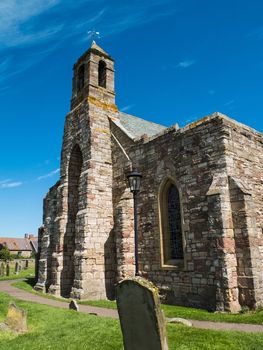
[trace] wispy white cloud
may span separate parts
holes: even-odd
[[[10,179],[4,179],[6,180],[1,180],[0,182],[0,186],[7,183],[11,181]]]
[[[0,181],[0,187],[1,189],[8,188],[12,188],[21,186],[23,183],[21,181],[13,182],[12,180],[8,179],[6,180]]]
[[[176,67],[184,69],[189,67],[193,65],[194,63],[195,65],[195,60],[185,60],[180,62],[179,62]]]
[[[134,104],[129,104],[131,105],[127,105],[121,108],[120,109],[121,112],[125,112],[129,110],[134,107]]]
[[[2,59],[0,62],[0,82],[3,82],[24,71],[42,60],[53,51],[66,44],[70,39],[73,46],[84,42],[90,40],[89,31],[93,29],[100,32],[101,36],[105,37],[119,33],[130,28],[135,27],[154,20],[161,16],[168,16],[175,12],[175,6],[164,6],[173,3],[174,0],[152,0],[125,2],[120,6],[116,0],[109,2],[106,0],[63,0],[0,0],[0,51]],[[27,50],[23,50],[26,46]]]
[[[128,5],[124,6],[115,7],[114,15],[110,16],[107,21],[102,24],[102,31],[104,31],[106,36],[112,35],[126,30],[133,27],[137,27],[155,20],[158,18],[172,15],[176,10],[175,6],[162,6],[167,5],[174,2],[170,0],[152,0],[150,1],[137,1],[135,5],[131,2]]]
[[[44,175],[38,177],[37,180],[41,180],[52,177],[56,174],[59,173],[60,169],[58,168]]]
[[[37,29],[33,22],[34,18],[44,13],[59,3],[62,0],[29,0],[25,1],[15,0],[1,0],[0,7],[0,48],[7,47],[11,47],[23,44],[27,42],[35,42],[53,34],[57,31],[56,26],[53,28],[51,27],[47,29]]]
[[[1,0],[0,7],[0,49],[19,46],[41,44],[41,42],[57,39],[64,41],[68,37],[81,35],[83,39],[91,39],[87,34],[88,30],[92,29],[91,26],[96,24],[101,30],[104,37],[153,20],[161,16],[171,15],[175,11],[174,8],[162,6],[162,11],[159,7],[173,1],[171,0],[155,0],[139,2],[139,1],[124,4],[120,7],[114,1],[110,4],[105,0],[98,0],[95,2],[91,0],[29,0],[25,1],[17,0]],[[79,16],[74,17],[74,13],[70,17],[68,13],[75,10]],[[45,21],[40,22],[43,17]],[[89,2],[90,9],[87,7]]]
[[[234,104],[235,102],[235,100],[233,99],[228,101],[223,105],[225,106],[229,106]]]

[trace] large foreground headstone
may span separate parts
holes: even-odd
[[[152,283],[141,277],[137,277],[133,278],[127,278],[120,282],[117,287],[117,303],[123,337],[124,346],[125,350],[168,350],[168,346],[166,332],[165,319],[160,306],[158,290]]]
[[[18,332],[26,332],[27,330],[27,316],[26,311],[18,307],[13,302],[9,304],[7,316],[4,323],[8,328]]]

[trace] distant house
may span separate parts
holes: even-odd
[[[31,257],[33,253],[34,254],[37,253],[38,247],[38,238],[32,234],[25,234],[24,238],[20,238],[0,237],[0,251],[4,246],[7,247],[11,254],[16,255],[18,255],[22,257]]]

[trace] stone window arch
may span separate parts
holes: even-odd
[[[98,71],[98,85],[101,87],[106,88],[106,77],[107,69],[106,64],[102,59],[100,62],[99,60]]]
[[[79,68],[78,70],[77,79],[77,90],[79,91],[84,87],[85,71],[85,67],[83,63]]]
[[[162,265],[176,265],[181,262],[183,262],[184,256],[184,240],[182,226],[182,213],[180,193],[175,181],[169,178],[170,179],[165,180],[161,187],[159,195],[160,217],[160,226],[161,236],[161,247]]]

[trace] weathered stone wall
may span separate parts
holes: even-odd
[[[114,235],[116,246],[117,270],[117,279],[120,280],[127,276],[134,276],[134,248],[133,201],[132,195],[130,191],[126,176],[126,175],[132,168],[132,163],[125,151],[134,144],[133,141],[111,122],[112,146],[113,179],[113,195],[114,217]]]
[[[37,284],[34,288],[38,290],[45,291],[49,288],[52,278],[53,253],[55,248],[54,243],[54,237],[56,236],[55,225],[55,220],[57,216],[57,189],[59,185],[58,181],[53,187],[51,187],[46,196],[43,203],[44,214],[43,217],[43,226],[39,228],[38,237],[38,243],[37,266]]]
[[[263,135],[256,131],[246,126],[229,119],[225,118],[229,136],[226,143],[227,165],[227,170],[229,177],[232,212],[235,246],[235,253],[237,257],[237,274],[239,289],[239,298],[241,305],[245,305],[252,307],[261,305],[263,301],[263,237],[262,233],[263,223]]]
[[[230,174],[227,165],[229,161],[227,156],[226,145],[229,141],[228,124],[219,114],[178,130],[172,128],[158,137],[148,140],[144,138],[132,144],[120,129],[116,132],[116,126],[111,127],[114,133],[134,164],[143,175],[141,191],[139,197],[140,228],[139,263],[142,274],[158,285],[168,302],[197,306],[205,308],[238,311],[240,307],[239,300],[239,282],[237,278],[237,264],[235,248],[231,246],[233,237],[233,229],[228,178]],[[162,183],[168,178],[174,179],[181,193],[181,199],[185,247],[184,252],[184,266],[167,266],[162,262],[161,249],[159,206],[158,200]],[[132,217],[132,207],[131,196],[126,192],[128,187],[126,179],[128,164],[123,155],[117,154],[114,159],[114,193],[127,193],[118,204],[118,210]],[[126,239],[130,239],[126,252],[130,253],[129,246],[132,241],[131,227],[126,231],[124,222],[116,234],[121,235]],[[132,267],[125,264],[125,257],[122,261],[123,275],[128,274]],[[113,154],[117,152],[118,145],[114,139]],[[259,183],[257,178],[254,183]],[[262,270],[262,265],[257,267]]]
[[[52,245],[42,243],[42,251],[43,259],[49,266],[41,270],[51,271],[45,283],[49,292],[56,295],[71,296],[77,298],[99,299],[112,298],[114,294],[113,286],[115,282],[116,268],[115,242],[113,236],[112,170],[111,139],[109,124],[109,117],[114,118],[116,111],[113,78],[113,60],[106,54],[92,47],[78,61],[74,67],[74,72],[72,102],[72,109],[66,118],[64,131],[61,161],[60,181],[56,190],[56,209],[51,215],[52,229],[47,236],[52,241]],[[107,89],[98,86],[98,65],[101,58],[107,63]],[[76,85],[78,81],[79,66],[85,66],[84,85],[80,91]],[[52,209],[52,204],[47,203],[45,209],[46,217]],[[44,220],[44,232],[47,232],[49,224]],[[52,199],[50,193],[47,197],[48,202]]]

